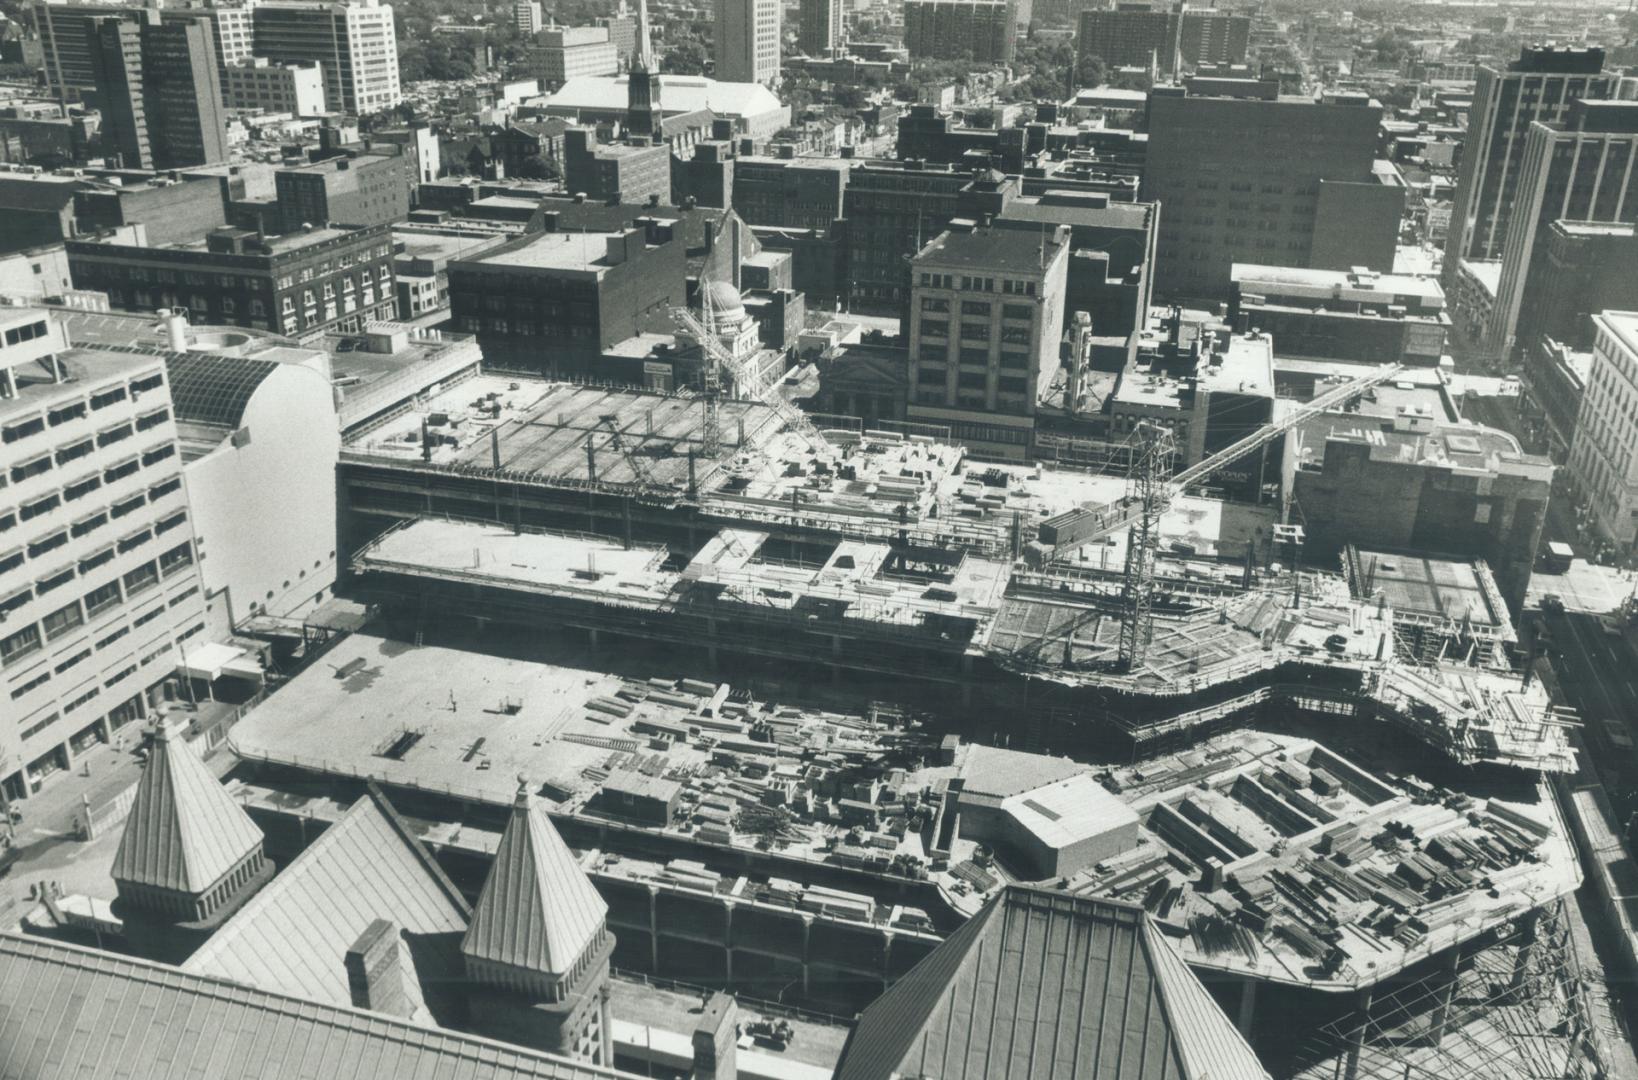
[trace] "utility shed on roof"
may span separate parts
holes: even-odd
[[[1140,906],[1019,886],[1007,886],[974,917],[864,1011],[848,1041],[835,1074],[837,1080],[887,1080],[891,1077],[927,1076],[950,1080],[1007,1080],[1049,1076],[1090,1080],[1267,1080],[1254,1052]]]
[[[1005,830],[1003,842],[1014,848],[1033,872],[1043,878],[1068,876],[1137,846],[1139,817],[1129,806],[1088,775],[1083,774],[1007,798],[1000,806]]]

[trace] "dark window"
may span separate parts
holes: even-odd
[[[27,656],[40,649],[42,642],[39,626],[31,625],[0,639],[0,663],[8,664]]]
[[[75,567],[70,566],[62,571],[40,580],[36,587],[36,595],[43,595],[73,580],[76,575]]]
[[[77,600],[46,615],[42,622],[46,638],[52,640],[83,624],[84,617],[80,602]]]
[[[31,543],[28,549],[30,558],[33,558],[62,546],[68,542],[68,530],[60,530]]]
[[[86,609],[90,615],[94,616],[119,603],[121,599],[120,587],[118,581],[110,581],[87,594],[84,599]]]
[[[161,461],[171,457],[175,454],[175,444],[166,444],[145,452],[142,457],[143,466],[151,466]]]
[[[191,548],[189,544],[184,543],[166,551],[161,555],[159,560],[162,571],[167,577],[177,570],[191,564],[193,560]]]
[[[99,447],[104,447],[133,435],[133,428],[131,424],[125,423],[109,429],[97,435],[96,442]]]
[[[6,443],[11,443],[45,430],[45,420],[41,417],[34,417],[29,419],[13,423],[0,428],[0,438]]]
[[[153,586],[159,581],[159,575],[154,563],[150,561],[135,568],[125,574],[123,580],[127,596],[132,596]]]

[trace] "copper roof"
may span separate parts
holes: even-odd
[[[206,1077],[216,1080],[399,1080],[406,1077],[455,1077],[488,1080],[528,1077],[561,1080],[621,1080],[632,1074],[567,1060],[474,1036],[428,1028],[389,1016],[267,992],[142,960],[15,934],[0,933],[0,1075],[52,1080],[115,1076],[136,1080]]]
[[[446,978],[460,973],[459,943],[470,913],[460,894],[383,797],[373,788],[238,912],[184,963],[184,970],[227,978],[252,986],[343,1006],[352,1002],[343,961],[346,951],[375,919],[385,919],[418,944],[415,950],[404,949],[405,992],[411,1019],[431,1024],[421,986],[423,978]]]
[[[466,955],[549,975],[569,973],[586,949],[606,927],[607,906],[547,816],[521,782],[513,808],[461,948]]]
[[[161,725],[155,732],[147,764],[139,783],[110,874],[115,880],[193,894],[202,894],[262,845],[263,834],[184,740]]]
[[[1140,906],[1011,885],[864,1011],[842,1055],[836,1080],[883,1080],[895,1076],[936,1076],[944,1080],[1002,1080],[1046,1076],[1071,1080],[1266,1080],[1267,1076],[1249,1046]]]

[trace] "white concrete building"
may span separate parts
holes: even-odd
[[[0,671],[9,723],[0,724],[0,774],[11,798],[34,792],[48,774],[71,767],[76,753],[143,715],[160,699],[186,648],[204,644],[207,619],[164,356],[96,348],[71,348],[63,328],[46,308],[0,308],[0,444],[4,445],[5,483],[0,489]]]
[[[295,116],[315,116],[325,111],[325,97],[322,65],[317,62],[276,64],[259,57],[222,70],[224,102],[228,108],[252,110],[268,113],[288,113]]]
[[[286,347],[244,356],[195,351],[168,354],[167,363],[178,420],[188,501],[192,511],[206,593],[224,629],[258,614],[291,615],[327,598],[336,578],[335,470],[341,440],[327,352]]]
[[[1599,532],[1628,549],[1638,540],[1638,312],[1608,311],[1592,316],[1597,330],[1590,371],[1582,398],[1568,464],[1580,500],[1589,504]]]
[[[528,36],[539,32],[543,27],[543,9],[539,0],[517,0],[512,7],[514,25],[521,34]]]
[[[254,8],[254,54],[281,63],[320,62],[325,77],[326,109],[358,116],[375,113],[402,102],[393,8],[376,0],[328,3],[311,0],[273,0]]]
[[[783,11],[780,0],[716,0],[714,40],[715,60],[715,75],[723,81],[771,84],[777,81],[780,73],[782,22]]]
[[[619,57],[617,48],[610,38],[607,26],[555,27],[541,31],[528,54],[528,72],[548,86],[558,86],[570,79],[586,76],[613,76],[619,71]]]

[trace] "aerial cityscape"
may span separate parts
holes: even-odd
[[[1638,6],[1620,0],[217,0],[0,0],[0,1078],[605,1080],[1638,1080]]]

